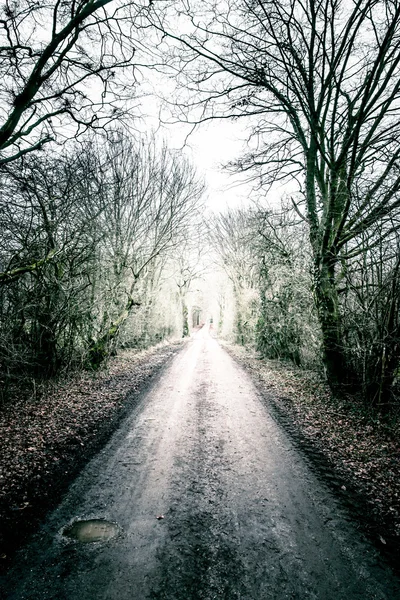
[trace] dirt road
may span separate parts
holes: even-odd
[[[9,574],[2,582],[3,598],[46,600],[277,600],[290,599],[347,600],[400,599],[399,583],[382,564],[374,548],[365,541],[340,504],[316,477],[305,460],[269,414],[248,376],[203,328],[176,356],[102,452],[91,461],[70,489],[62,504],[50,515],[30,545],[19,553]],[[118,525],[118,535],[107,541],[81,543],[63,535],[64,528],[77,519],[106,519]]]

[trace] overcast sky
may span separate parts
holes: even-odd
[[[239,176],[232,175],[223,169],[223,165],[241,156],[246,149],[246,141],[248,134],[249,120],[245,118],[240,120],[215,120],[200,125],[191,133],[191,126],[180,123],[161,124],[159,119],[161,102],[155,95],[161,88],[166,97],[174,87],[167,77],[152,69],[142,71],[138,89],[139,95],[145,95],[142,99],[143,133],[153,129],[161,139],[165,139],[169,148],[181,150],[186,154],[197,168],[200,175],[204,176],[208,190],[207,206],[218,211],[228,207],[235,207],[242,204],[249,204],[255,195],[250,184],[242,184]],[[279,206],[281,197],[287,192],[288,186],[276,186],[275,190],[268,192],[268,204],[275,207]],[[174,121],[167,108],[161,111],[167,120]]]
[[[220,210],[226,206],[236,206],[243,202],[247,202],[250,195],[250,189],[248,185],[238,185],[238,177],[233,176],[223,169],[224,164],[239,157],[242,153],[244,133],[244,129],[241,123],[227,121],[217,121],[200,126],[188,139],[186,151],[200,172],[204,174],[208,189],[208,206]],[[182,134],[179,130],[179,126],[175,126],[176,128],[174,135],[177,145],[182,144]]]

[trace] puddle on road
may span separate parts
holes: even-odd
[[[84,543],[93,542],[106,541],[114,537],[118,534],[119,530],[118,526],[114,523],[100,519],[92,519],[86,520],[76,521],[63,530],[63,535],[67,537]]]

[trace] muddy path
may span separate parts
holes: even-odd
[[[400,599],[399,583],[374,549],[364,538],[340,502],[316,476],[288,437],[270,415],[248,376],[205,330],[201,330],[172,361],[102,451],[88,465],[70,488],[62,503],[48,517],[30,544],[19,552],[9,573],[2,579],[2,598],[42,600],[212,600],[275,600],[292,599],[347,600]],[[105,519],[117,524],[117,535],[106,541],[80,542],[63,535],[64,528],[77,519]]]

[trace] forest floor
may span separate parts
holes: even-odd
[[[45,513],[59,501],[69,484],[90,458],[96,454],[119,424],[124,416],[134,407],[140,394],[175,352],[183,346],[181,341],[169,344],[165,343],[144,351],[126,350],[111,359],[104,370],[94,373],[82,372],[63,381],[48,383],[35,389],[35,393],[26,394],[14,398],[0,409],[0,570],[7,565],[14,551],[36,526]]]
[[[252,349],[223,342],[224,347],[251,375],[262,395],[268,399],[268,404],[273,407],[275,416],[317,467],[322,464],[325,478],[328,470],[333,485],[349,506],[361,518],[375,542],[398,568],[400,564],[400,426],[399,419],[389,422],[367,414],[364,408],[352,398],[336,399],[318,373],[298,368],[291,363],[259,358],[259,353]]]

